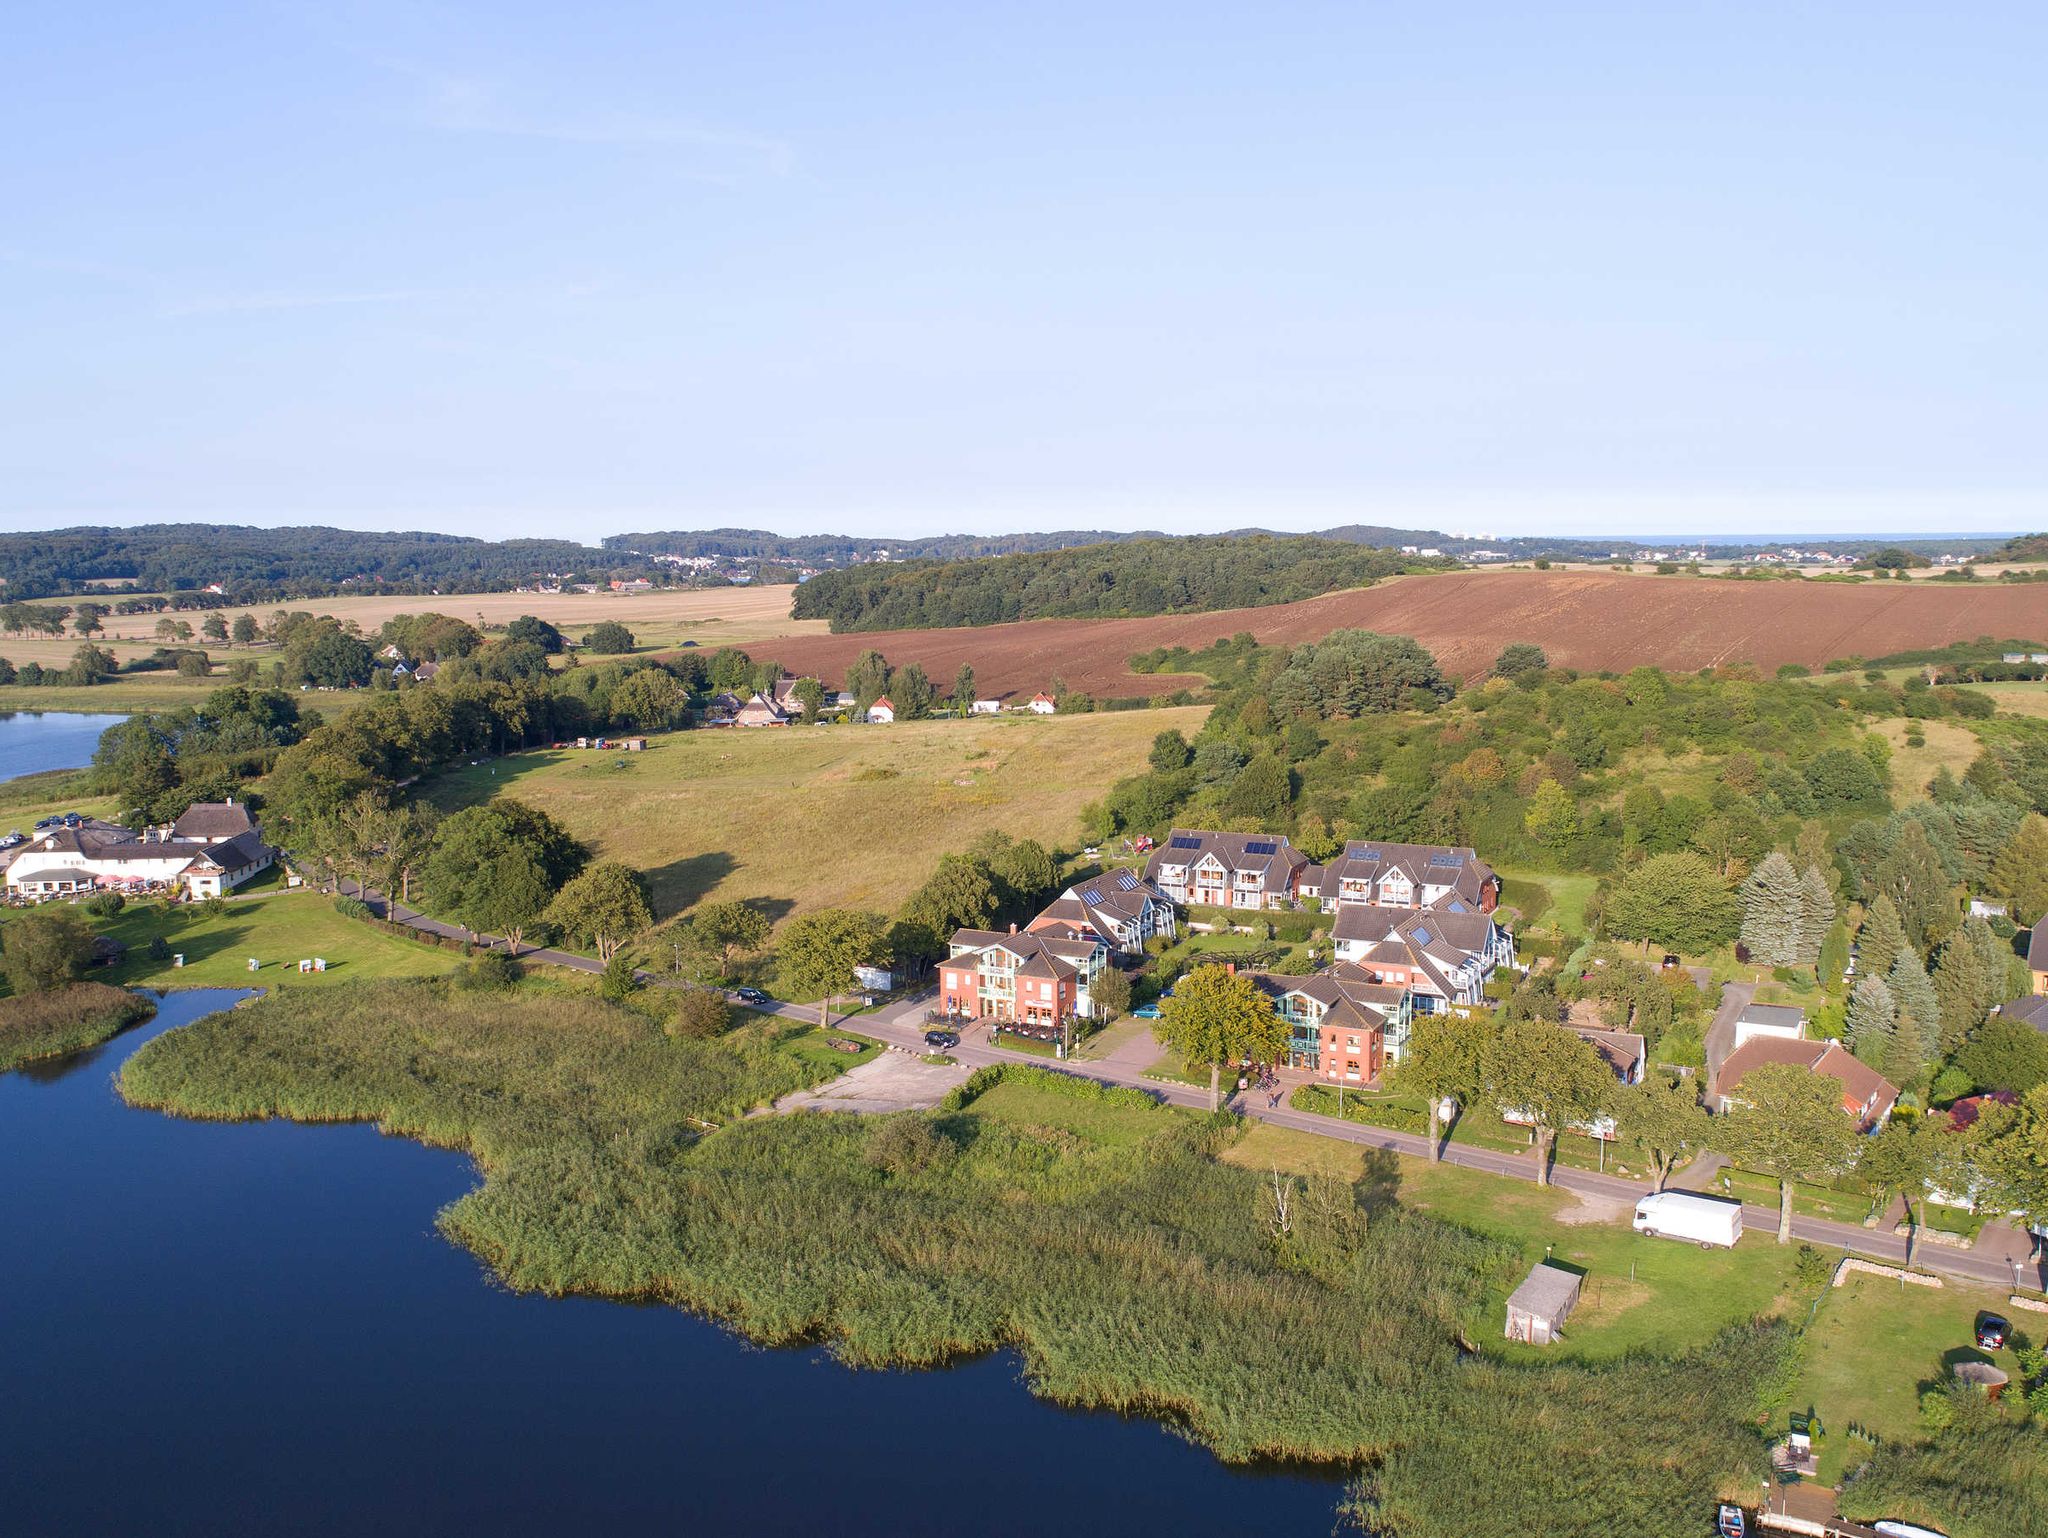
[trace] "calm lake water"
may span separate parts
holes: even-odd
[[[681,1533],[949,1534],[1328,1533],[1341,1491],[1333,1480],[1234,1472],[1152,1423],[1063,1411],[1029,1397],[1007,1356],[930,1373],[849,1372],[818,1351],[761,1351],[676,1310],[512,1295],[432,1229],[433,1214],[475,1181],[467,1160],[356,1126],[190,1123],[122,1106],[109,1078],[148,1038],[245,995],[220,989],[171,994],[153,1022],[90,1051],[0,1076],[0,1382],[0,1530],[9,1534],[294,1532],[555,1534],[624,1529]]]
[[[103,730],[126,718],[120,714],[65,712],[0,712],[0,780],[48,770],[76,768],[88,765]]]

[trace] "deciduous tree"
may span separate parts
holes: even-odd
[[[1486,1079],[1488,1096],[1504,1111],[1527,1121],[1535,1134],[1538,1185],[1549,1185],[1552,1156],[1559,1131],[1570,1125],[1589,1122],[1601,1114],[1615,1086],[1614,1074],[1597,1050],[1575,1033],[1550,1021],[1527,1019],[1509,1022],[1490,1047]]]
[[[1707,1144],[1711,1122],[1691,1079],[1654,1072],[1638,1084],[1617,1087],[1611,1100],[1619,1134],[1640,1144],[1655,1170],[1655,1188],[1661,1191],[1676,1165]]]
[[[1660,944],[1683,953],[1699,955],[1731,939],[1739,922],[1740,906],[1724,880],[1706,860],[1689,850],[1650,857],[1623,878],[1606,905],[1605,924],[1617,936]]]
[[[828,1024],[831,998],[856,986],[855,968],[879,963],[888,953],[882,922],[874,914],[842,909],[825,909],[796,917],[784,927],[778,947],[781,975],[797,991],[818,993],[821,1028]]]
[[[1456,1116],[1478,1098],[1485,1087],[1491,1047],[1502,1027],[1489,1011],[1474,1011],[1464,1015],[1449,1011],[1416,1017],[1402,1055],[1389,1072],[1389,1086],[1399,1093],[1418,1096],[1425,1101],[1429,1122],[1429,1162],[1439,1162],[1442,1154],[1443,1102],[1450,1101]]]
[[[1245,1061],[1274,1062],[1285,1049],[1286,1027],[1268,997],[1248,978],[1213,963],[1198,966],[1179,980],[1172,995],[1161,1002],[1161,1017],[1154,1027],[1156,1037],[1190,1065],[1207,1065],[1210,1077],[1210,1110],[1220,1106],[1220,1078],[1223,1067]]]
[[[557,892],[546,909],[546,919],[575,938],[593,945],[600,960],[608,963],[626,941],[652,924],[652,913],[644,879],[638,871],[621,863],[607,861],[590,865]]]
[[[1777,1179],[1780,1190],[1779,1244],[1790,1242],[1793,1196],[1795,1181],[1828,1179],[1850,1166],[1857,1147],[1856,1126],[1842,1107],[1841,1085],[1834,1079],[1794,1064],[1767,1063],[1749,1071],[1733,1089],[1739,1103],[1715,1123],[1714,1147],[1739,1165]]]
[[[79,913],[67,906],[47,906],[12,917],[0,926],[0,966],[15,994],[23,996],[64,986],[80,978],[91,961],[93,937],[90,927]]]

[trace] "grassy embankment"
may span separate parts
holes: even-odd
[[[921,721],[891,726],[702,731],[657,735],[645,753],[629,755],[570,750],[524,754],[439,777],[429,792],[444,811],[507,793],[546,811],[605,858],[623,860],[647,873],[659,917],[673,916],[701,898],[762,900],[776,917],[828,906],[891,911],[927,878],[938,859],[996,828],[1058,850],[1074,843],[1079,809],[1141,763],[1154,734],[1174,726],[1192,735],[1207,710],[1189,709],[1051,717]]]
[[[94,1046],[155,1013],[152,1002],[128,991],[97,982],[81,982],[56,990],[0,1000],[0,1072],[27,1062]]]
[[[1006,1345],[1022,1352],[1034,1390],[1062,1402],[1163,1415],[1233,1459],[1268,1453],[1371,1468],[1360,1495],[1410,1538],[1489,1531],[1539,1531],[1594,1508],[1635,1534],[1690,1534],[1700,1492],[1756,1467],[1760,1447],[1744,1419],[1785,1361],[1783,1333],[1737,1330],[1686,1356],[1533,1365],[1464,1356],[1459,1340],[1482,1329],[1484,1304],[1520,1264],[1510,1247],[1380,1199],[1370,1186],[1321,1181],[1295,1194],[1291,1233],[1277,1236],[1263,1213],[1271,1177],[1212,1157],[1238,1129],[1155,1105],[1140,1093],[1009,1071],[984,1074],[931,1115],[755,1117],[700,1137],[700,1126],[783,1091],[801,1067],[758,1043],[670,1043],[628,1012],[447,993],[436,984],[390,983],[249,1006],[167,1035],[135,1055],[121,1081],[134,1102],[200,1115],[379,1118],[390,1129],[473,1151],[486,1173],[482,1186],[442,1213],[442,1227],[517,1287],[659,1300],[720,1316],[759,1341],[825,1340],[855,1364],[927,1364]]]

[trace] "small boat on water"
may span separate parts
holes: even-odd
[[[1751,1531],[1746,1512],[1737,1504],[1724,1502],[1718,1505],[1715,1529],[1720,1538],[1747,1538]]]

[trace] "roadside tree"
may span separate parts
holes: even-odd
[[[1738,1086],[1742,1102],[1715,1122],[1713,1147],[1741,1166],[1777,1180],[1780,1194],[1779,1244],[1791,1239],[1792,1195],[1797,1180],[1828,1180],[1848,1167],[1855,1157],[1858,1136],[1854,1123],[1842,1107],[1840,1087],[1836,1080],[1792,1064],[1764,1064],[1745,1075]]]
[[[1090,997],[1099,1020],[1108,1023],[1127,1013],[1131,1006],[1131,985],[1127,974],[1113,964],[1101,970],[1090,986]]]
[[[1611,1103],[1619,1134],[1641,1145],[1655,1172],[1655,1190],[1662,1191],[1674,1167],[1707,1145],[1711,1122],[1691,1079],[1654,1072],[1637,1085],[1617,1087]]]
[[[717,957],[720,977],[731,976],[735,953],[759,950],[768,943],[772,926],[768,917],[757,909],[740,900],[700,904],[683,923],[684,944],[690,948]]]
[[[1534,1132],[1538,1184],[1548,1186],[1557,1133],[1572,1124],[1591,1122],[1603,1112],[1615,1084],[1613,1072],[1594,1047],[1572,1031],[1544,1020],[1518,1020],[1510,1022],[1490,1046],[1486,1076],[1487,1094],[1505,1114],[1512,1113],[1529,1124]]]
[[[887,943],[881,922],[874,914],[842,909],[826,909],[796,917],[784,927],[778,949],[781,975],[794,991],[819,994],[819,1021],[821,1028],[829,1024],[831,998],[856,986],[855,968],[879,963],[887,954]]]
[[[617,862],[606,861],[591,865],[565,885],[546,906],[546,920],[575,938],[593,945],[600,961],[609,962],[627,940],[652,925],[652,913],[644,879],[637,870]]]
[[[1249,978],[1212,963],[1198,966],[1181,978],[1172,995],[1161,1002],[1161,1017],[1154,1027],[1155,1036],[1188,1064],[1208,1067],[1210,1110],[1220,1107],[1220,1078],[1224,1067],[1246,1061],[1275,1062],[1285,1049],[1286,1027],[1267,996]]]
[[[1397,1093],[1420,1096],[1426,1103],[1429,1125],[1429,1162],[1441,1160],[1444,1131],[1443,1103],[1452,1103],[1454,1120],[1481,1095],[1486,1082],[1491,1045],[1501,1028],[1492,1013],[1475,1011],[1467,1015],[1448,1012],[1420,1016],[1414,1022],[1402,1056],[1389,1072],[1389,1085]]]

